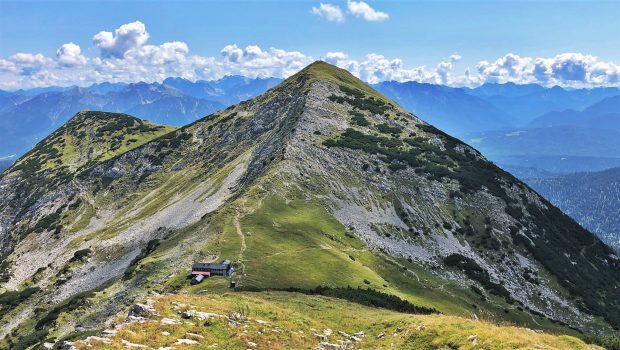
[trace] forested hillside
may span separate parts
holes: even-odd
[[[620,167],[599,172],[589,173],[580,173],[548,178],[531,179],[526,181],[542,195],[589,230],[598,234],[604,241],[613,246],[616,251],[620,251]]]

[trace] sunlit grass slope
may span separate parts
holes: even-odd
[[[293,293],[278,292],[209,294],[197,296],[183,295],[166,295],[155,300],[155,308],[158,314],[149,318],[143,323],[135,323],[122,327],[110,340],[101,341],[91,340],[89,345],[83,342],[76,343],[78,349],[118,349],[130,346],[145,345],[152,348],[169,347],[188,349],[310,349],[319,346],[321,341],[333,344],[349,339],[351,349],[539,349],[599,349],[571,336],[558,336],[540,333],[527,329],[508,326],[499,326],[480,321],[474,321],[452,316],[432,315],[412,315],[381,309],[367,307],[337,299]],[[181,318],[181,312],[190,310],[216,314],[206,320],[195,317],[186,320]],[[228,318],[240,311],[246,320],[231,324]],[[179,345],[179,339],[189,339],[197,342],[189,345]],[[324,339],[318,339],[317,334],[330,334]],[[358,332],[357,340],[347,337]]]

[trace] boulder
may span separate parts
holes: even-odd
[[[121,341],[124,347],[129,348],[148,348],[148,346],[142,344],[138,344],[132,343],[124,339],[121,340],[123,341]]]
[[[143,322],[147,316],[151,316],[156,314],[155,310],[151,305],[145,304],[136,303],[131,306],[128,313],[127,322]]]
[[[77,350],[77,348],[75,347],[73,342],[65,341],[64,341],[60,348],[60,350]]]
[[[167,325],[178,325],[182,323],[180,321],[168,318],[163,318],[160,320],[160,324]]]
[[[108,338],[101,337],[95,336],[88,336],[84,341],[89,345],[94,342],[99,342],[105,344],[111,344],[112,342],[112,340]]]
[[[199,344],[199,342],[191,339],[180,338],[182,339],[177,339],[175,345],[194,345]]]
[[[325,342],[321,342],[319,345],[322,349],[329,350],[346,350],[347,346],[347,345],[342,344],[338,344]]]
[[[117,330],[111,330],[110,329],[102,331],[101,335],[104,337],[110,337],[114,336],[117,332]]]

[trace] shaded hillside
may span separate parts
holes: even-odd
[[[527,179],[527,183],[543,196],[586,228],[595,233],[608,244],[614,247],[616,251],[620,250],[620,168],[616,168],[594,173],[580,173],[541,179]]]
[[[125,305],[152,292],[165,293],[184,291],[211,293],[226,290],[228,280],[213,278],[192,290],[185,276],[193,261],[232,260],[236,271],[233,277],[237,289],[263,291],[282,289],[310,290],[322,286],[334,289],[369,288],[419,307],[462,317],[479,317],[565,333],[609,334],[620,325],[620,262],[612,250],[518,180],[486,160],[479,152],[417,118],[344,70],[317,61],[264,94],[156,138],[126,152],[79,167],[58,167],[69,172],[48,186],[13,186],[40,178],[24,167],[29,154],[0,178],[1,288],[16,289],[12,306],[0,314],[4,344],[32,344],[48,339],[59,340],[73,332],[98,332],[104,323],[126,312]],[[46,182],[46,165],[55,162],[42,154],[33,159]],[[125,117],[117,122],[124,124],[133,119]]]

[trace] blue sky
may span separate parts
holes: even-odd
[[[311,59],[325,58],[328,52],[346,53],[348,59],[339,61],[341,66],[357,63],[358,70],[367,54],[376,53],[389,61],[400,60],[403,67],[411,70],[423,66],[428,70],[427,78],[443,62],[450,64],[450,73],[462,75],[468,67],[473,73],[481,61],[494,62],[510,53],[522,57],[551,59],[560,54],[573,53],[596,57],[597,61],[615,64],[607,73],[615,74],[620,57],[620,1],[606,2],[580,1],[521,1],[517,2],[439,1],[365,1],[372,9],[388,17],[379,21],[370,21],[354,14],[346,1],[322,1],[341,10],[343,20],[336,22],[312,13],[312,8],[320,6],[321,1],[192,1],[185,2],[87,1],[22,1],[14,2],[0,1],[0,58],[7,60],[16,53],[41,54],[52,59],[62,45],[71,42],[80,47],[80,54],[89,59],[101,55],[101,49],[93,44],[93,36],[102,31],[112,32],[124,24],[140,21],[146,28],[149,40],[144,45],[160,45],[167,42],[182,42],[188,46],[188,55],[221,59],[221,50],[228,45],[237,45],[240,49],[254,44],[265,50],[275,48],[290,52],[299,52]],[[273,74],[287,75],[289,69],[254,72],[258,75]],[[192,66],[194,73],[181,72],[191,78],[205,78]],[[17,77],[32,74],[36,69],[20,70]],[[393,76],[416,77],[413,72]],[[158,80],[156,76],[145,76],[144,80]],[[240,68],[229,73],[248,73]],[[392,77],[391,73],[374,75],[380,77]],[[452,54],[458,54],[459,59],[449,59]],[[605,80],[605,84],[613,84],[613,78]],[[26,79],[13,85],[24,85]],[[217,74],[227,73],[223,67]]]

